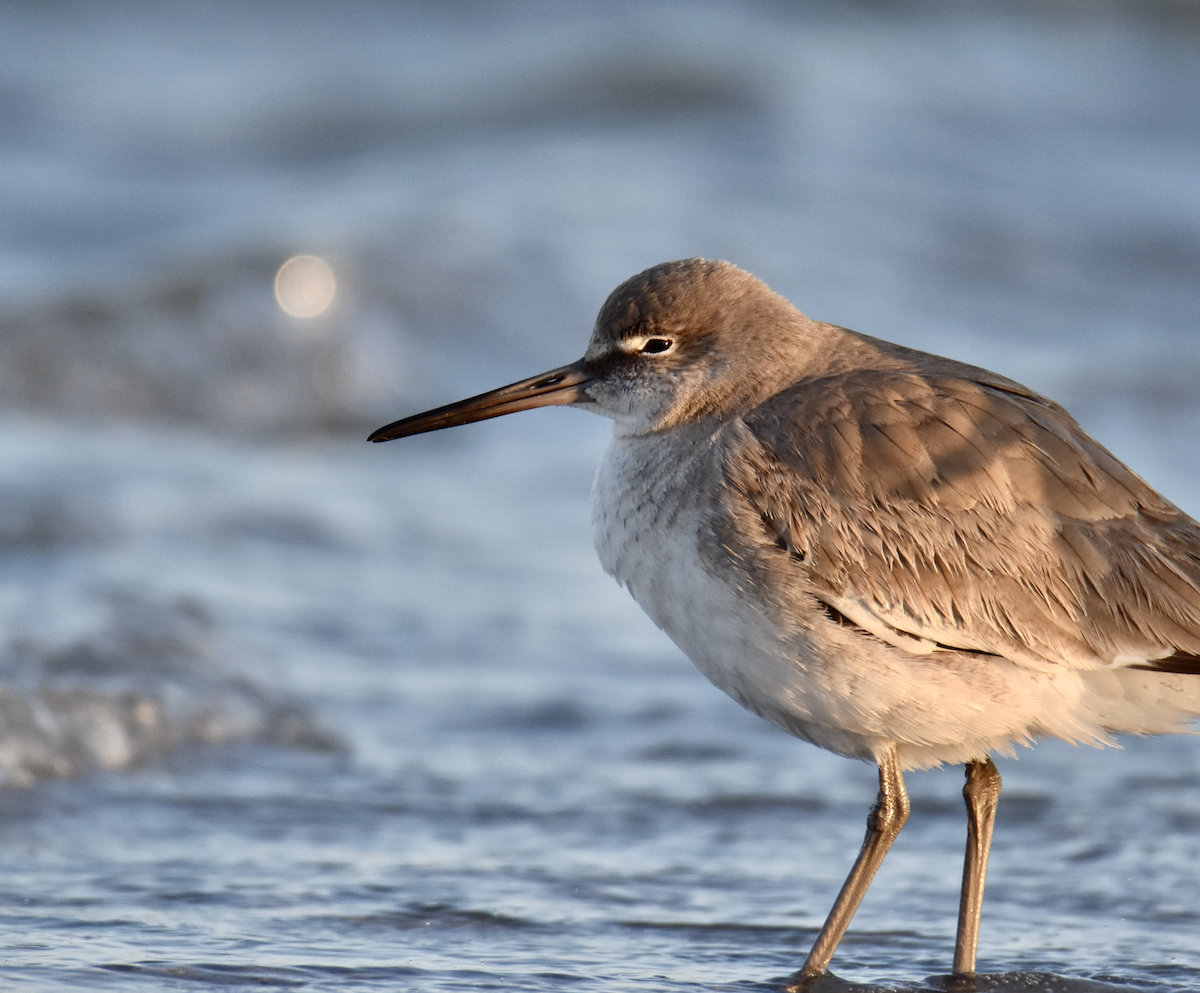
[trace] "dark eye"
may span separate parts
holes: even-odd
[[[674,344],[671,340],[663,338],[649,338],[643,345],[640,350],[642,353],[655,354],[664,352],[670,349]]]

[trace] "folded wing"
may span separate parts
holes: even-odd
[[[1001,377],[941,360],[937,368],[861,369],[799,383],[746,415],[742,424],[756,443],[739,447],[727,469],[729,482],[758,512],[773,541],[787,549],[823,603],[878,637],[918,654],[949,648],[993,653],[1034,668],[1135,666],[1200,673],[1200,525],[1159,495],[1084,432],[1063,408]]]

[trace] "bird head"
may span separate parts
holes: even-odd
[[[572,404],[613,419],[618,435],[637,435],[663,430],[693,419],[750,409],[796,377],[797,362],[810,344],[812,322],[754,276],[729,263],[696,258],[655,265],[618,286],[602,306],[583,359],[481,395],[389,424],[371,435],[370,441],[384,441],[540,406]]]

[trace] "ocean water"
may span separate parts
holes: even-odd
[[[799,966],[856,853],[876,786],[874,770],[789,739],[716,692],[601,571],[590,548],[588,493],[608,425],[581,412],[548,409],[380,447],[363,440],[380,423],[577,358],[606,292],[647,264],[697,254],[728,258],[756,272],[813,316],[996,368],[1060,399],[1107,445],[1186,510],[1200,514],[1200,30],[1187,4],[590,4],[262,3],[0,4],[0,986],[17,989],[596,990],[770,990]],[[1200,989],[1200,743],[1178,735],[1101,751],[1049,742],[998,763],[1005,778],[980,941],[980,992]],[[834,961],[828,989],[942,989],[952,952],[964,833],[960,769],[910,775],[914,811]],[[271,295],[276,268],[300,251],[325,257],[339,280],[332,310],[308,321],[287,317]]]

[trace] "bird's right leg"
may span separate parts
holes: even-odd
[[[1002,784],[1001,777],[990,756],[985,761],[974,761],[967,764],[963,791],[968,813],[968,832],[953,971],[956,976],[974,974],[983,896],[995,817]]]
[[[868,817],[866,836],[858,857],[839,894],[802,968],[789,979],[787,990],[802,990],[806,982],[824,973],[849,924],[884,858],[909,816],[910,805],[898,759],[894,749],[890,749],[879,762],[880,787],[877,800]]]

